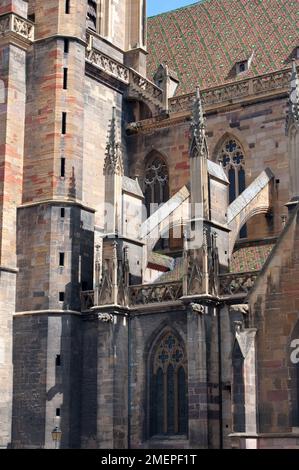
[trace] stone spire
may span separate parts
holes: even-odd
[[[121,208],[122,194],[122,181],[124,173],[123,165],[122,144],[118,139],[115,107],[113,107],[112,116],[109,127],[104,166],[103,172],[105,176],[105,229],[108,234],[120,234],[122,231],[121,214],[119,208]]]
[[[299,81],[296,66],[295,60],[293,60],[292,67],[291,82],[289,100],[289,105],[287,117],[286,128],[287,133],[293,123],[298,125],[299,121]]]
[[[289,99],[288,105],[289,103],[286,125],[287,144],[289,163],[289,190],[290,200],[287,205],[290,212],[299,202],[299,84],[295,59],[292,66],[291,83]]]
[[[196,97],[194,102],[193,109],[191,127],[191,138],[190,149],[189,153],[191,158],[196,155],[208,157],[208,152],[205,133],[205,118],[204,118],[202,102],[199,88],[197,85],[196,92]]]
[[[112,116],[110,123],[110,128],[108,132],[108,140],[106,146],[105,158],[104,167],[104,175],[114,174],[123,175],[123,169],[122,148],[121,143],[117,139],[116,116],[115,107],[113,107]]]
[[[193,220],[209,220],[209,189],[207,161],[208,159],[208,149],[205,132],[205,122],[201,97],[200,94],[199,87],[196,88],[196,96],[193,107],[192,120],[190,128],[191,137],[189,150],[190,160],[190,181],[191,219]],[[197,234],[201,231],[197,230]]]

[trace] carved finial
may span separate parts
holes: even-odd
[[[208,244],[208,230],[206,226],[204,226],[203,229],[203,240],[202,245],[204,250],[207,250]]]
[[[191,137],[190,152],[190,156],[193,157],[195,153],[200,156],[207,156],[207,146],[205,132],[205,122],[202,103],[199,86],[196,86],[196,97],[194,102],[193,109],[191,127]]]
[[[299,121],[299,82],[296,65],[296,61],[293,59],[292,66],[291,80],[290,89],[289,100],[288,105],[289,105],[288,109],[286,127],[287,133],[292,123],[294,123],[298,125]]]
[[[104,175],[111,174],[116,174],[123,175],[123,171],[122,150],[121,143],[117,139],[116,114],[115,106],[112,109],[112,118],[110,122],[110,128],[108,134],[108,139],[106,147],[105,159],[104,166]]]
[[[241,321],[234,321],[235,331],[238,335],[241,331],[243,326],[243,322]]]

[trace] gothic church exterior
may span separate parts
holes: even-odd
[[[217,449],[222,448],[299,448],[299,85],[297,71],[299,48],[296,1],[207,0],[146,20],[146,0],[0,0],[0,448],[55,448],[51,432],[58,430],[61,448],[105,449],[153,448]]]

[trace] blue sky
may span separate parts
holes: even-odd
[[[192,4],[197,2],[199,0],[147,0],[147,6],[148,16],[151,16],[164,12],[178,8]]]

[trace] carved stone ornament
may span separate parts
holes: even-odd
[[[129,84],[129,70],[121,64],[114,60],[106,56],[99,51],[89,47],[86,51],[86,60],[91,63],[95,67],[100,69],[107,74],[111,76],[124,83]]]
[[[98,320],[104,323],[113,323],[113,320],[114,318],[112,314],[105,313],[101,313],[99,314],[98,315]]]
[[[34,41],[34,25],[29,21],[14,14],[11,14],[0,17],[0,34],[4,34],[6,33],[13,32],[25,39],[30,41]]]
[[[290,84],[290,89],[288,105],[288,110],[286,122],[286,135],[293,123],[298,126],[299,122],[299,82],[296,65],[296,61],[294,59],[292,65],[292,70]]]
[[[205,106],[217,105],[222,102],[240,99],[244,99],[244,97],[251,96],[262,93],[268,93],[280,89],[285,89],[288,87],[290,78],[290,70],[281,70],[283,71],[278,71],[248,80],[241,81],[237,83],[229,84],[219,87],[212,88],[202,91],[202,104]],[[175,112],[191,110],[194,102],[194,92],[176,97],[170,99],[170,111]]]
[[[110,122],[110,127],[108,135],[108,140],[106,146],[105,158],[104,165],[104,170],[103,168],[104,175],[114,175],[112,174],[120,175],[124,174],[123,166],[122,147],[121,142],[117,140],[116,112],[115,107],[113,107],[112,114],[112,118]]]
[[[187,271],[188,279],[188,295],[197,295],[202,293],[203,287],[203,276],[202,272],[203,268],[202,263],[202,250],[198,249],[199,250],[191,250],[188,255],[188,273]]]
[[[191,303],[190,305],[193,311],[193,312],[201,314],[204,314],[205,312],[205,307],[202,305],[194,303]]]
[[[233,313],[240,313],[245,315],[249,313],[249,308],[248,304],[238,304],[234,305],[231,305],[230,307],[230,311]]]

